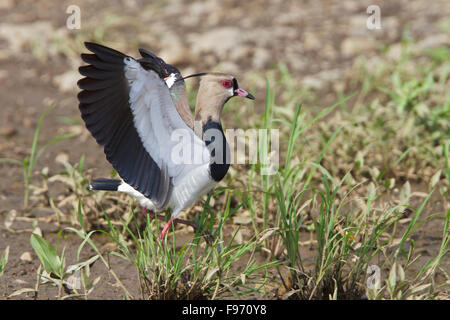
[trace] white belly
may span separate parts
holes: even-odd
[[[184,209],[190,206],[202,196],[214,188],[217,182],[212,179],[209,172],[209,164],[205,164],[197,167],[186,174],[174,187],[169,202],[169,206],[173,211],[172,216],[175,217]]]
[[[202,196],[214,188],[217,183],[211,178],[209,170],[209,163],[199,166],[195,166],[181,179],[177,179],[176,183],[173,187],[170,198],[166,207],[160,210],[157,210],[152,201],[144,196],[143,194],[124,182],[118,187],[118,191],[126,193],[132,196],[138,200],[141,206],[153,211],[161,211],[169,208],[172,209],[172,217],[176,218],[180,212],[193,204]]]

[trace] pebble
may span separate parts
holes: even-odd
[[[33,260],[32,256],[30,252],[25,252],[20,256],[20,260],[26,262],[31,262]]]
[[[9,138],[17,134],[17,129],[12,126],[8,125],[3,125],[0,129],[0,136],[4,136],[3,137]]]

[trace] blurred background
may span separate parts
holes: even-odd
[[[23,212],[24,184],[22,161],[31,154],[33,137],[39,146],[48,146],[30,173],[33,184],[40,186],[33,189],[31,204],[63,211],[69,202],[63,196],[52,204],[52,196],[70,195],[73,190],[50,188],[40,180],[58,174],[69,163],[77,163],[82,158],[89,177],[109,176],[111,169],[102,150],[86,130],[79,115],[77,93],[78,67],[83,64],[79,54],[87,51],[83,45],[84,40],[98,42],[135,57],[139,57],[138,48],[144,48],[155,53],[169,63],[177,66],[184,75],[195,72],[218,71],[236,74],[240,85],[256,96],[255,103],[233,100],[224,111],[224,126],[250,128],[259,125],[266,106],[267,84],[274,90],[274,110],[278,116],[292,119],[296,104],[302,102],[306,120],[354,92],[359,93],[343,104],[341,111],[332,113],[296,146],[293,162],[317,157],[338,125],[346,125],[321,162],[337,180],[354,167],[352,184],[369,178],[382,192],[382,198],[388,204],[412,201],[416,205],[431,188],[440,189],[433,196],[433,210],[441,212],[448,210],[448,167],[444,163],[444,151],[450,140],[450,92],[449,88],[450,58],[450,0],[404,0],[392,1],[362,0],[322,1],[296,0],[223,0],[199,1],[157,0],[153,1],[131,0],[94,1],[88,0],[55,1],[49,0],[0,0],[0,158],[11,160],[0,162],[0,214],[17,210],[18,216]],[[433,236],[442,232],[443,219],[434,222],[421,235],[423,249],[435,253],[441,241]],[[367,28],[373,14],[366,11],[370,5],[380,8],[380,28]],[[53,106],[42,122],[38,138],[35,133],[41,116],[48,106]],[[188,83],[191,103],[195,101],[196,80]],[[73,23],[74,6],[79,9],[79,28],[72,29]],[[227,183],[232,184],[240,169],[232,168]],[[44,223],[43,230],[58,230],[57,225]],[[285,141],[282,133],[280,147],[283,161]],[[52,139],[68,135],[74,137],[57,142]],[[62,186],[66,181],[59,177],[53,180]],[[236,224],[245,224],[250,222],[247,218]],[[28,234],[22,242],[29,245]],[[23,220],[24,228],[31,222]]]
[[[448,18],[450,14],[450,4],[447,0],[425,1],[420,0],[390,1],[301,1],[272,0],[268,1],[183,1],[171,0],[149,1],[130,0],[101,2],[97,1],[28,1],[0,0],[0,82],[2,113],[0,120],[0,158],[23,158],[27,153],[39,116],[51,102],[57,102],[54,109],[48,117],[46,128],[40,135],[43,140],[55,135],[70,132],[81,133],[81,139],[71,141],[70,146],[42,155],[52,160],[62,152],[73,161],[78,160],[82,152],[88,154],[87,163],[91,166],[104,156],[79,122],[76,95],[78,89],[75,82],[80,78],[77,69],[82,63],[79,54],[86,51],[83,41],[96,41],[136,57],[140,47],[153,51],[167,62],[178,66],[183,74],[208,71],[221,71],[235,74],[245,88],[254,90],[258,99],[253,109],[246,112],[262,113],[264,109],[265,77],[279,78],[283,75],[289,74],[289,86],[304,94],[301,98],[320,108],[336,102],[337,92],[348,93],[363,88],[365,74],[378,72],[380,77],[390,77],[390,70],[382,75],[380,70],[399,62],[402,56],[402,44],[414,41],[413,51],[420,52],[434,48],[449,47]],[[1,188],[20,190],[22,181],[14,178],[20,171],[0,166],[1,175],[10,179],[0,183]],[[367,29],[368,16],[367,8],[371,5],[379,5],[381,29]],[[80,29],[68,29],[73,11],[66,12],[72,4],[80,9]]]
[[[404,39],[414,39],[417,50],[449,45],[449,36],[442,27],[450,15],[450,4],[447,0],[425,1],[418,0],[392,1],[301,1],[272,0],[268,1],[183,1],[171,0],[149,1],[130,0],[101,2],[97,1],[28,1],[0,0],[0,82],[2,113],[0,120],[0,155],[4,158],[21,156],[32,136],[38,117],[50,101],[58,101],[48,120],[51,132],[42,132],[43,136],[63,129],[52,120],[78,116],[76,94],[78,90],[76,82],[80,77],[76,69],[82,64],[79,54],[87,51],[83,47],[83,41],[96,41],[136,57],[140,47],[153,51],[167,62],[178,66],[183,74],[207,71],[221,71],[235,74],[245,88],[249,86],[249,79],[259,98],[255,112],[262,112],[266,77],[288,71],[292,87],[310,91],[321,98],[316,104],[323,106],[335,101],[337,91],[348,92],[361,88],[361,83],[355,77],[355,68],[366,67],[370,70],[381,68],[380,54],[385,56],[388,63],[396,63],[401,55],[401,46]],[[381,29],[368,29],[366,24],[370,15],[366,12],[369,5],[379,5],[381,17]],[[65,13],[71,4],[80,8],[80,29],[68,29],[67,21],[73,12]],[[73,141],[70,156],[79,159],[77,149],[82,146]],[[1,174],[13,177],[14,171],[2,169]],[[88,148],[94,146],[92,139],[87,139]]]

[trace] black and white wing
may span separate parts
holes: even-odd
[[[145,70],[152,70],[158,73],[161,79],[165,80],[166,84],[168,85],[171,96],[177,110],[185,123],[192,129],[194,124],[194,117],[188,103],[185,82],[179,70],[175,66],[168,64],[151,52],[144,49],[138,49],[142,57],[138,61]]]
[[[188,135],[192,143],[203,151],[207,150],[202,140],[195,136],[180,116],[174,104],[168,86],[162,77],[168,75],[164,73],[164,62],[156,57],[144,57],[142,62],[112,49],[94,43],[86,43],[86,47],[94,54],[82,54],[82,59],[90,65],[79,67],[80,73],[85,77],[77,83],[82,90],[78,95],[80,111],[87,127],[98,143],[103,146],[107,158],[125,182],[151,200],[157,208],[163,208],[167,202],[171,191],[173,180],[177,179],[188,169],[185,163],[174,161],[172,151],[179,141],[173,141],[172,135],[175,130],[181,130]],[[203,152],[201,164],[209,162],[209,152]]]

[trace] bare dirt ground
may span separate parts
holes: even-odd
[[[280,62],[287,66],[298,86],[310,86],[322,94],[325,106],[333,83],[344,82],[355,58],[362,55],[369,57],[380,47],[400,42],[403,28],[408,25],[411,35],[418,41],[439,41],[440,34],[435,23],[450,15],[450,4],[447,0],[427,1],[306,1],[237,1],[233,0],[211,1],[110,1],[103,3],[86,0],[55,1],[1,0],[0,5],[0,98],[2,109],[0,120],[0,158],[22,159],[29,154],[35,127],[41,113],[53,101],[57,104],[45,120],[39,139],[40,144],[64,133],[75,132],[81,133],[79,137],[51,146],[42,156],[36,166],[36,172],[47,165],[52,174],[64,169],[58,159],[62,157],[75,164],[83,153],[86,157],[85,168],[90,168],[98,177],[108,175],[111,169],[104,156],[103,152],[79,122],[68,125],[61,119],[79,119],[76,95],[77,68],[82,61],[67,48],[80,50],[75,41],[101,39],[117,49],[136,56],[138,47],[147,48],[179,67],[183,73],[217,70],[235,73],[243,84],[248,74],[263,74]],[[18,216],[12,226],[13,232],[0,227],[0,252],[10,245],[10,255],[7,269],[0,281],[0,300],[20,288],[34,287],[39,260],[34,256],[30,243],[33,217],[52,213],[38,210],[23,212],[23,184],[22,167],[0,163],[0,223],[2,227],[8,211],[16,210]],[[93,275],[103,276],[90,298],[121,299],[123,295],[101,263],[97,263],[92,270]],[[429,226],[415,236],[425,256],[435,252],[440,242],[441,224],[430,222]],[[117,258],[111,257],[114,269],[134,296],[140,296],[134,267]],[[366,8],[374,3],[381,6],[382,30],[368,30],[365,26],[367,18]],[[67,30],[66,25],[66,7],[76,3],[81,9],[81,30]],[[75,250],[80,241],[76,236],[67,234],[64,238],[68,261],[75,262]],[[40,227],[46,239],[54,243],[60,227],[54,223],[39,223]],[[43,288],[39,294],[40,299],[54,298],[55,290]],[[25,261],[19,257],[25,252],[31,252],[33,261]],[[256,95],[265,96],[263,83],[256,88]],[[260,100],[254,112],[261,113],[265,104]],[[311,253],[305,248],[305,260],[311,259]],[[96,240],[107,245],[107,240],[97,236]],[[86,257],[93,253],[87,248],[82,253]],[[32,181],[40,180],[37,173]],[[420,192],[421,186],[414,186]]]

